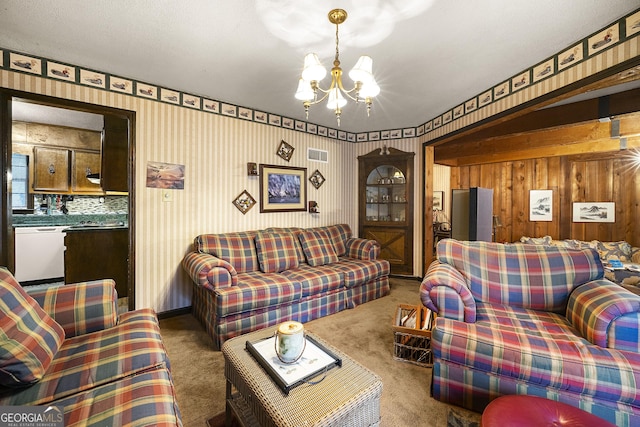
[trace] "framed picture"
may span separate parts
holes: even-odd
[[[256,202],[254,198],[245,190],[234,199],[233,203],[244,215],[254,206]]]
[[[434,191],[433,194],[433,205],[432,209],[435,210],[443,210],[444,208],[444,191]]]
[[[260,164],[260,212],[282,212],[303,211],[307,211],[307,170],[303,168]]]
[[[319,170],[316,170],[316,171],[312,173],[309,179],[309,180],[316,189],[320,188],[325,181],[324,177]]]
[[[146,187],[150,188],[173,189],[184,189],[185,171],[185,166],[180,164],[174,164],[148,161],[147,166]]]
[[[607,222],[611,223],[615,222],[615,202],[587,202],[585,203],[573,203],[573,222]]]
[[[295,148],[283,140],[281,140],[281,142],[279,146],[277,151],[277,155],[287,161],[290,161],[291,158]]]
[[[553,190],[530,190],[530,203],[529,207],[530,213],[530,221],[552,221],[552,206]]]

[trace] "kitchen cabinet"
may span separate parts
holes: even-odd
[[[36,191],[52,191],[62,193],[69,191],[69,159],[70,153],[69,149],[41,147],[34,147],[34,172],[33,189]]]
[[[72,154],[72,181],[71,185],[73,193],[90,192],[94,193],[102,191],[100,184],[93,183],[88,180],[87,175],[100,173],[101,163],[101,157],[99,152],[84,151],[74,150]]]
[[[358,157],[359,163],[359,237],[377,240],[381,247],[380,258],[388,260],[390,264],[392,274],[412,275],[413,271],[413,161],[416,154],[390,148],[382,156],[379,149]]]
[[[65,283],[73,283],[92,280],[106,279],[110,278],[115,280],[117,293],[119,298],[128,297],[128,272],[129,268],[128,255],[128,227],[96,227],[76,228],[72,227],[65,230],[66,236],[64,240],[66,248],[64,255],[65,275]]]
[[[128,119],[109,115],[104,115],[104,127],[102,137],[102,159],[101,186],[104,191],[124,192],[128,192],[129,172],[129,123]]]

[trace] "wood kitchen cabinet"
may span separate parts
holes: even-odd
[[[34,191],[46,191],[65,192],[69,191],[69,161],[70,151],[66,149],[41,147],[34,147],[34,164],[33,187]]]
[[[87,175],[100,173],[101,165],[101,157],[100,152],[95,152],[74,150],[72,154],[72,182],[71,184],[73,192],[91,192],[93,193],[102,191],[100,184],[93,183],[88,180]]]
[[[66,249],[64,254],[65,266],[65,283],[73,283],[91,280],[106,279],[110,278],[115,280],[117,293],[119,298],[128,296],[128,228],[124,227],[113,228],[90,227],[75,229],[66,229],[65,245]]]
[[[104,127],[102,137],[102,162],[101,183],[102,189],[106,191],[123,192],[128,192],[129,172],[129,123],[128,119],[109,115],[104,115]]]
[[[379,148],[358,158],[359,162],[359,237],[376,240],[382,246],[379,258],[389,260],[392,274],[413,275],[413,164],[415,153],[404,152],[390,147],[386,153],[381,156]]]

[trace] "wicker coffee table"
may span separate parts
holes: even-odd
[[[316,341],[342,359],[342,366],[330,369],[323,380],[315,384],[302,384],[294,388],[286,395],[246,349],[246,342],[266,338],[274,334],[275,328],[268,328],[228,340],[221,349],[225,359],[226,395],[226,426],[230,425],[234,413],[243,425],[290,427],[309,426],[378,426],[380,422],[380,398],[382,390],[382,382],[380,377],[314,335],[309,333]],[[313,380],[322,378],[323,373]]]

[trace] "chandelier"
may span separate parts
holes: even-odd
[[[322,89],[318,83],[325,77],[327,72],[315,53],[310,53],[305,56],[302,74],[295,94],[295,98],[302,101],[304,106],[307,120],[308,120],[310,106],[328,99],[326,108],[333,109],[337,119],[339,127],[342,109],[348,102],[344,95],[357,103],[362,101],[366,103],[368,117],[370,113],[372,100],[381,91],[372,74],[372,61],[371,57],[364,55],[360,57],[353,69],[349,72],[349,76],[354,82],[354,87],[348,91],[343,86],[339,55],[339,24],[343,23],[347,17],[346,11],[342,9],[332,9],[328,15],[329,21],[336,25],[336,42],[335,57],[331,71],[331,83],[328,89]],[[319,92],[324,94],[318,99]]]

